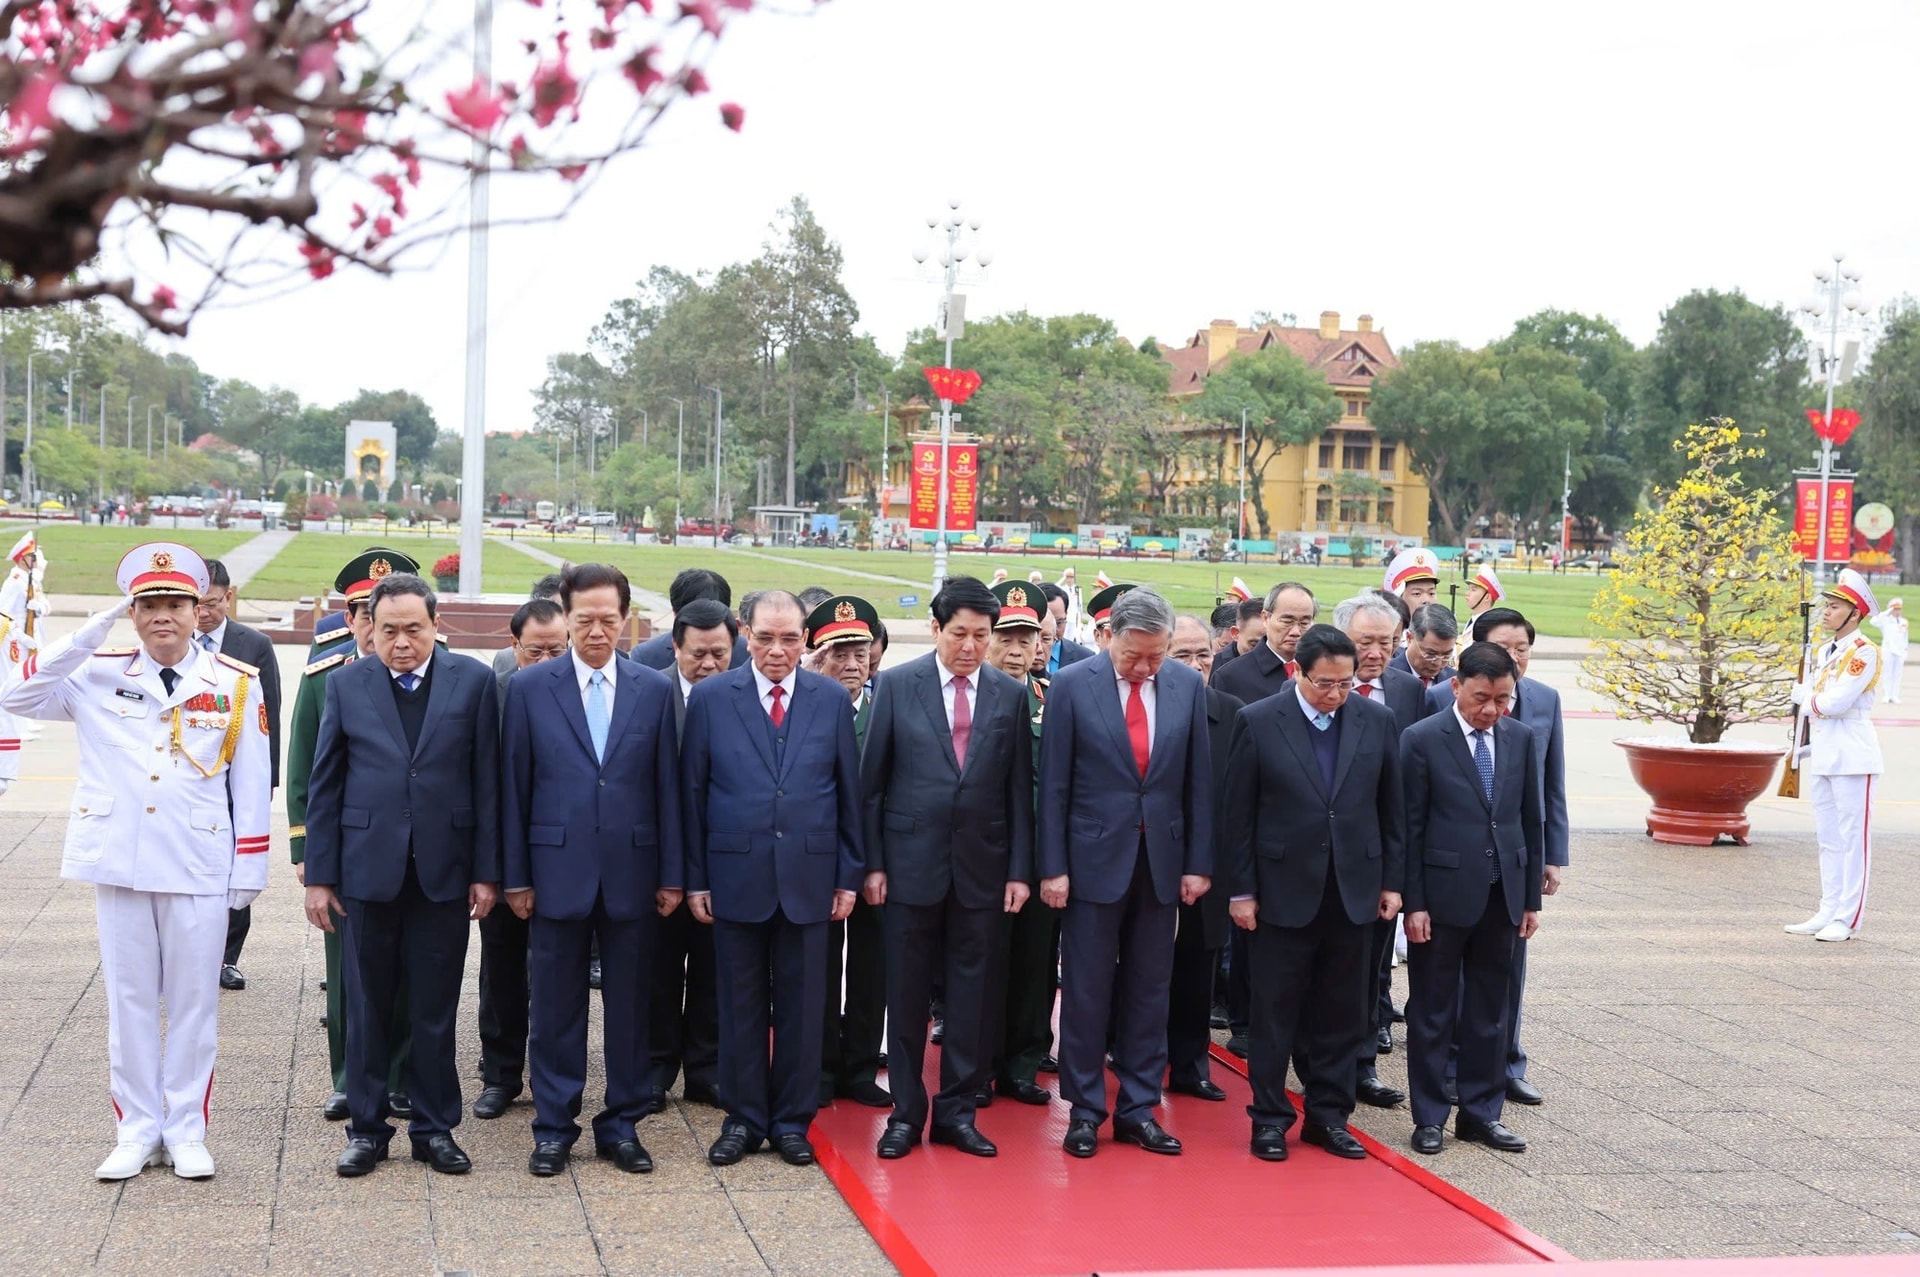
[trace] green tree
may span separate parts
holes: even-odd
[[[1906,296],[1882,310],[1881,330],[1864,377],[1863,422],[1852,445],[1860,463],[1862,491],[1888,504],[1896,515],[1895,546],[1903,582],[1920,579],[1920,302]]]
[[[1276,345],[1233,357],[1221,371],[1209,377],[1197,405],[1198,416],[1222,426],[1239,427],[1244,409],[1247,426],[1245,464],[1249,491],[1264,540],[1274,535],[1264,499],[1264,477],[1271,464],[1288,446],[1305,446],[1340,419],[1343,404],[1322,376],[1284,346]]]
[[[1580,382],[1604,400],[1604,414],[1583,447],[1575,446],[1572,457],[1574,486],[1570,506],[1575,518],[1611,529],[1621,528],[1637,506],[1645,484],[1636,460],[1640,453],[1636,393],[1645,356],[1606,318],[1550,309],[1523,318],[1497,348],[1503,350],[1522,345],[1537,345],[1569,355],[1578,361]]]

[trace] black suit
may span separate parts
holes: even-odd
[[[1210,685],[1247,705],[1251,705],[1280,691],[1293,678],[1293,662],[1283,660],[1268,643],[1262,642],[1249,653],[1225,665],[1215,665]]]
[[[517,1094],[522,1091],[530,1024],[529,922],[516,916],[503,901],[478,923],[481,951],[478,985],[478,1026],[483,1084]],[[493,665],[497,698],[503,724],[509,682],[518,668],[512,647],[502,653],[509,659],[503,668],[497,655]]]
[[[972,725],[963,763],[958,761],[937,658],[930,653],[880,675],[870,714],[861,768],[868,873],[887,875],[883,917],[889,1034],[889,1078],[894,1100],[893,1118],[920,1131],[927,1121],[928,1102],[922,1075],[928,1006],[936,972],[942,975],[946,997],[940,1092],[933,1099],[933,1124],[944,1128],[974,1121],[974,1094],[988,1083],[995,1032],[988,1013],[1000,1005],[994,989],[1001,978],[1001,923],[1007,882],[1031,880],[1033,858],[1032,741],[1026,687],[989,665],[977,670],[969,696]]]
[[[1540,909],[1545,840],[1540,774],[1534,763],[1535,739],[1531,729],[1511,718],[1499,718],[1493,730],[1493,795],[1489,802],[1457,711],[1432,715],[1403,734],[1401,748],[1408,835],[1405,904],[1407,915],[1430,914],[1432,939],[1409,947],[1408,1068],[1414,1121],[1418,1125],[1442,1125],[1449,1109],[1442,1086],[1450,1043],[1458,1042],[1458,1091],[1461,1114],[1485,1124],[1500,1119],[1505,1097],[1509,983],[1522,913]]]
[[[644,666],[672,674],[675,664],[670,625],[659,633],[653,635],[629,652],[629,658]],[[728,669],[737,669],[747,664],[749,660],[744,632],[736,636]]]
[[[271,785],[277,788],[280,776],[281,688],[277,657],[273,642],[259,631],[228,618],[219,648],[220,653],[256,667],[258,671],[258,686],[266,709],[269,739]],[[251,923],[251,906],[229,912],[224,964],[236,967]]]
[[[1324,733],[1314,725],[1294,690],[1241,710],[1228,769],[1224,844],[1232,897],[1254,897],[1259,912],[1250,947],[1252,1007],[1249,1062],[1255,1124],[1289,1127],[1295,1115],[1285,1093],[1286,1063],[1296,1053],[1303,1058],[1308,1123],[1323,1127],[1344,1127],[1355,1103],[1355,1059],[1370,1025],[1369,1001],[1373,927],[1381,892],[1398,890],[1404,871],[1404,839],[1393,715],[1383,706],[1351,696]]]
[[[659,920],[654,933],[652,965],[652,995],[649,1002],[650,1085],[655,1101],[662,1101],[684,1068],[687,1089],[717,1090],[719,1032],[712,928],[694,921],[689,905],[683,901],[669,916]],[[666,670],[673,683],[676,740],[684,730],[686,707],[676,668]]]
[[[1404,647],[1395,654],[1388,667],[1417,678],[1419,677],[1412,669]],[[1455,671],[1451,666],[1442,669],[1432,681],[1421,680],[1423,688],[1430,689],[1435,686],[1441,685],[1453,678]]]
[[[333,887],[345,905],[344,961],[347,974],[349,1135],[387,1142],[389,1033],[396,990],[403,981],[409,993],[413,1046],[408,1073],[415,1114],[410,1133],[416,1141],[448,1132],[461,1121],[461,1092],[455,1060],[455,1024],[469,936],[469,887],[502,879],[497,803],[499,714],[493,672],[476,660],[438,649],[431,657],[424,683],[407,694],[378,658],[353,662],[328,677],[307,808],[306,884]]]
[[[1172,1084],[1186,1086],[1209,1079],[1210,1018],[1213,999],[1214,975],[1230,924],[1228,893],[1216,886],[1195,903],[1180,906],[1169,995],[1167,1030],[1169,1078]],[[1210,756],[1213,768],[1216,828],[1221,828],[1228,757],[1236,716],[1243,706],[1238,699],[1210,687],[1206,693]]]
[[[1392,962],[1397,923],[1391,918],[1375,923],[1375,956],[1371,1032],[1360,1047],[1357,1076],[1364,1078],[1377,1077],[1378,1031],[1392,1022]],[[1380,678],[1384,686],[1384,702],[1393,713],[1396,750],[1399,735],[1431,712],[1424,685],[1418,677],[1405,670],[1393,668],[1391,662]]]

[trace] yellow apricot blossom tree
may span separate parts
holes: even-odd
[[[1693,743],[1717,743],[1730,725],[1786,714],[1798,650],[1798,606],[1803,595],[1803,565],[1772,493],[1744,481],[1741,465],[1764,456],[1760,432],[1746,436],[1730,418],[1712,418],[1689,427],[1673,447],[1684,453],[1690,468],[1670,491],[1656,491],[1651,506],[1637,514],[1627,534],[1623,564],[1596,594],[1589,614],[1596,635],[1579,681],[1628,718],[1685,725]]]

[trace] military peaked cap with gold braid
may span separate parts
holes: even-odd
[[[835,596],[824,601],[809,614],[806,621],[808,650],[814,650],[827,645],[849,642],[870,642],[874,640],[879,620],[877,610],[866,600],[853,596]]]

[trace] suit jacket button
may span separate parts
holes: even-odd
[[[404,810],[401,814],[403,819],[410,819],[410,810]]]
[[[776,788],[775,795],[776,797],[780,797],[784,796],[784,791]]]
[[[776,831],[775,835],[776,839],[783,839],[784,835],[783,831]]]
[[[605,787],[607,781],[603,778],[598,781],[599,787]]]
[[[409,774],[410,777],[417,777],[417,769],[410,769]]]

